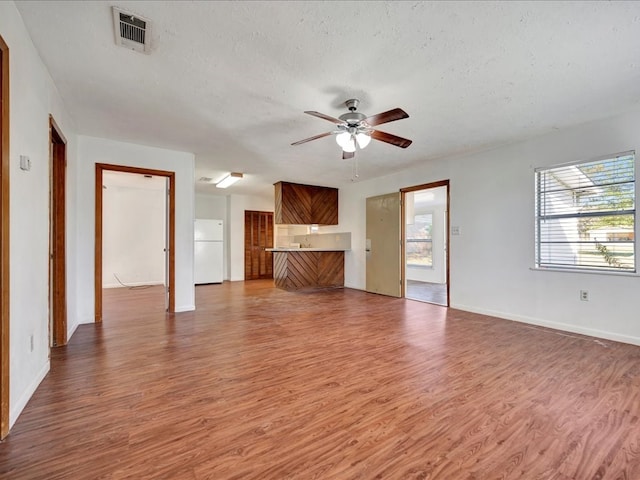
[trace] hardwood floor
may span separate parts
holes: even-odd
[[[423,303],[344,289],[293,293],[274,288],[272,281],[259,280],[197,287],[197,311],[165,316],[159,289],[109,291],[102,325],[81,325],[66,346],[52,351],[51,370],[0,447],[0,479],[435,479],[640,479],[640,348],[543,329]]]

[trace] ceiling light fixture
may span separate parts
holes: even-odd
[[[361,132],[356,133],[355,128],[354,131],[345,131],[336,135],[336,143],[346,152],[355,152],[356,148],[356,144],[360,149],[364,149],[371,141],[371,137],[369,134]]]
[[[364,149],[370,142],[372,137],[368,134],[364,133],[358,133],[357,135],[356,133],[356,138],[358,145],[360,149]]]
[[[238,181],[239,180],[243,178],[243,174],[241,173],[236,172],[232,172],[226,176],[220,181],[216,183],[216,187],[219,188],[226,188],[232,185]]]
[[[335,136],[337,137],[336,138],[336,143],[340,146],[344,148],[345,147],[350,143],[352,143],[351,140],[351,133],[347,131],[345,131]]]

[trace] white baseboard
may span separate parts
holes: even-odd
[[[13,426],[40,384],[50,370],[50,362],[48,358],[47,361],[31,383],[23,393],[17,402],[10,411],[9,420],[9,429]]]
[[[558,322],[550,321],[533,317],[511,314],[504,312],[487,309],[477,308],[469,305],[451,304],[451,308],[495,317],[511,321],[549,328],[556,330],[584,335],[592,337],[640,346],[640,337],[626,335],[595,329],[589,328]],[[363,291],[363,289],[354,285],[345,284],[345,287]]]
[[[126,287],[118,283],[103,284],[103,288],[125,288],[130,287],[147,286],[164,285],[164,281],[147,281],[145,282],[127,282]]]
[[[464,305],[452,304],[451,308],[495,317],[507,320],[533,325],[545,327],[565,332],[569,332],[604,339],[640,346],[640,337],[637,337],[573,325],[564,323],[545,320],[537,318],[512,314]]]
[[[184,306],[180,306],[175,308],[175,312],[178,313],[191,311],[195,311],[195,305],[188,305]]]
[[[67,338],[67,342],[72,337],[79,325],[79,324],[80,323],[76,322],[69,326],[68,325]]]

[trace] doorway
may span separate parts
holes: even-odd
[[[105,283],[103,279],[103,263],[105,252],[105,248],[103,243],[105,234],[103,213],[104,209],[104,180],[105,172],[119,172],[151,177],[162,177],[166,183],[166,228],[166,241],[164,238],[164,256],[166,264],[166,278],[164,292],[166,300],[166,312],[175,313],[175,172],[157,170],[125,166],[101,164],[96,164],[96,176],[95,193],[96,197],[95,212],[95,322],[100,323],[103,317],[103,288]]]
[[[402,189],[402,228],[404,297],[408,299],[449,306],[449,180]]]
[[[10,227],[9,210],[9,173],[10,169],[9,148],[9,107],[10,103],[9,92],[9,48],[0,35],[0,439],[4,439],[9,434],[9,384],[10,366],[9,297],[9,267],[10,263],[9,250],[9,231]]]
[[[49,282],[50,346],[55,347],[67,345],[67,315],[66,290],[66,140],[59,127],[52,116],[50,116],[50,201]]]
[[[245,263],[245,280],[264,279],[269,279],[273,278],[273,255],[271,251],[267,251],[268,248],[273,248],[274,240],[274,233],[273,212],[255,211],[247,211],[245,213],[245,243],[244,247]]]
[[[401,267],[400,256],[401,222],[400,192],[395,192],[389,194],[366,198],[366,291],[374,293],[396,297],[402,297]]]

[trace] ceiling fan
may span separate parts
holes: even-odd
[[[336,135],[336,142],[343,148],[343,159],[349,159],[354,157],[356,148],[364,149],[372,138],[376,140],[391,144],[406,149],[413,141],[371,128],[375,126],[410,117],[407,113],[398,107],[394,109],[368,117],[361,113],[356,111],[360,101],[356,99],[349,99],[344,103],[350,111],[336,118],[314,111],[305,111],[304,113],[333,122],[336,126],[336,130],[317,135],[291,144],[298,145],[331,135]]]

